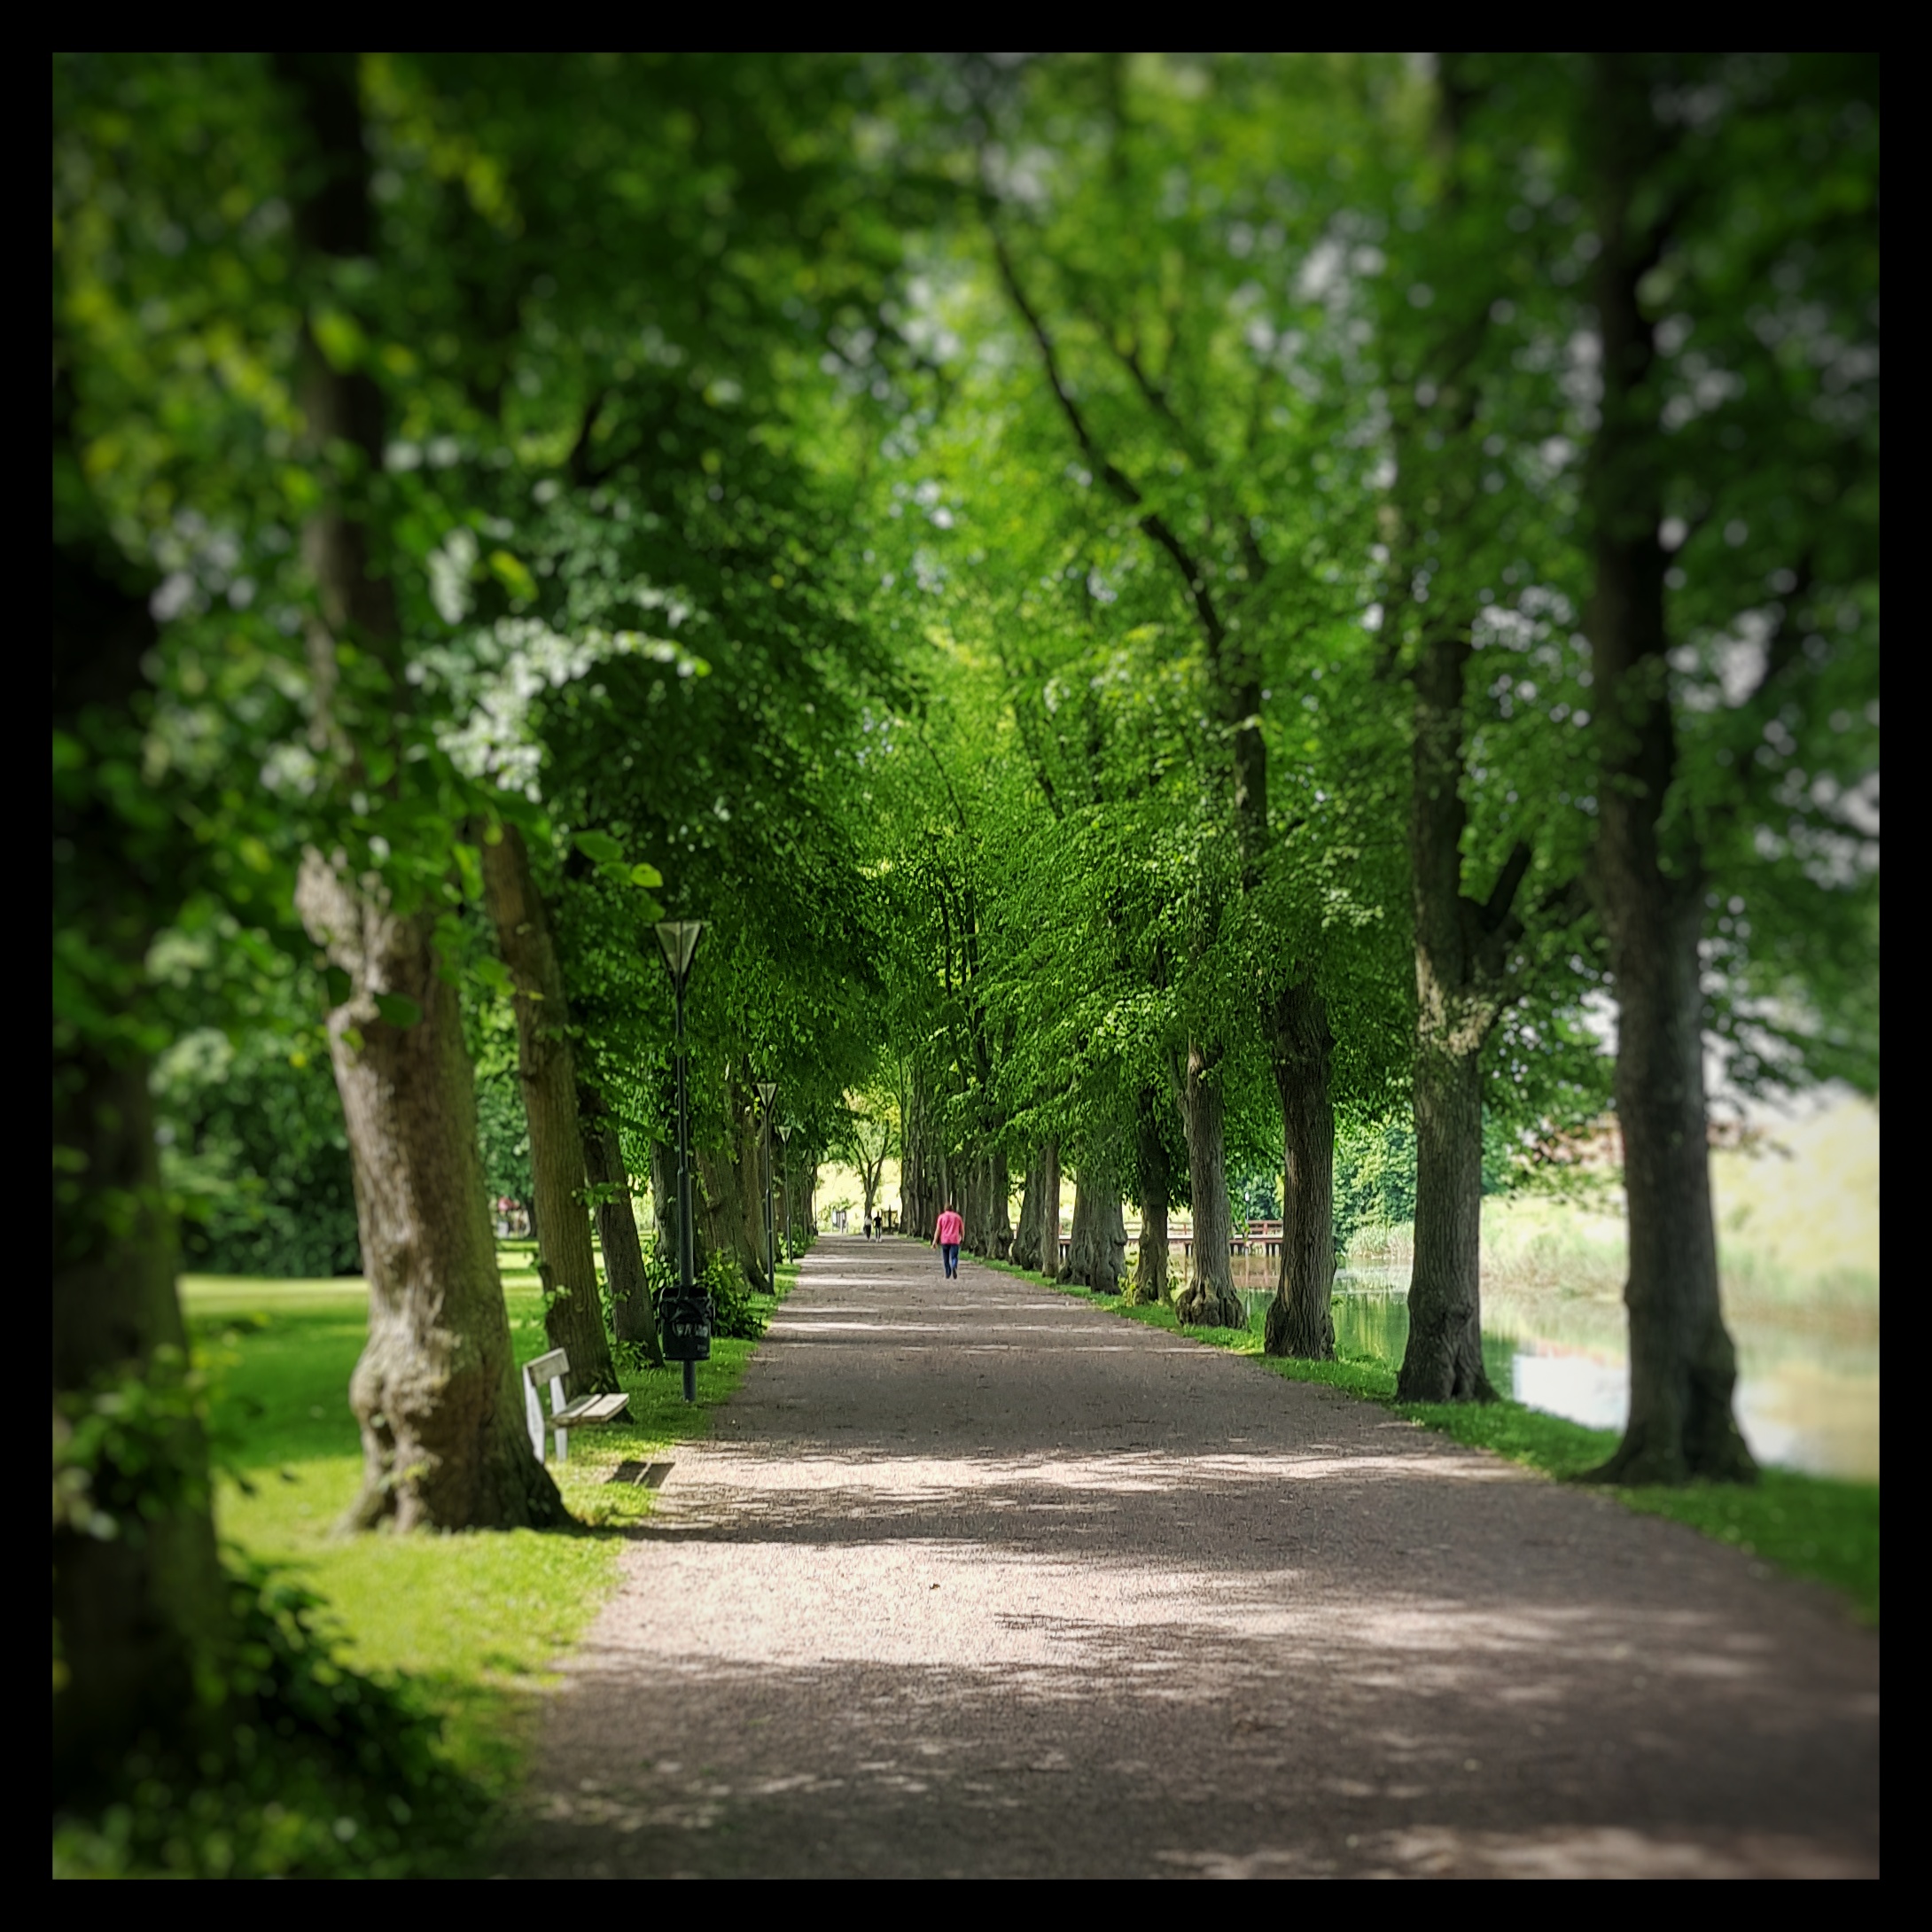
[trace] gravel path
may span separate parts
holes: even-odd
[[[930,1249],[823,1237],[709,1443],[685,1446],[609,1603],[549,1704],[524,1831],[505,1862],[527,1875],[1875,1875],[1878,1870],[1878,1643],[1823,1596],[1677,1526],[1551,1484],[1345,1398],[969,1262],[947,1283]]]

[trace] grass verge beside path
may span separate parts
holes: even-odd
[[[678,1443],[709,1435],[713,1413],[736,1388],[757,1343],[721,1337],[697,1372],[697,1402],[684,1404],[678,1366],[619,1373],[633,1414],[621,1425],[572,1432],[568,1461],[549,1464],[577,1526],[560,1532],[339,1536],[336,1526],[357,1490],[362,1468],[357,1430],[345,1391],[367,1334],[366,1291],[358,1284],[187,1277],[181,1289],[195,1350],[214,1373],[214,1422],[242,1480],[223,1479],[216,1499],[219,1532],[250,1557],[284,1568],[326,1600],[342,1661],[379,1677],[401,1671],[444,1721],[444,1742],[452,1763],[499,1802],[515,1789],[526,1758],[538,1699],[556,1659],[579,1640],[615,1584],[623,1535],[651,1512],[653,1492],[607,1480],[619,1461],[667,1460]],[[537,1280],[506,1250],[502,1269],[514,1348],[519,1365],[547,1349]],[[797,1279],[790,1266],[779,1269],[780,1300]]]
[[[1793,1574],[1824,1582],[1846,1594],[1858,1618],[1876,1627],[1880,1619],[1880,1486],[1766,1468],[1752,1487],[1695,1483],[1680,1487],[1612,1487],[1603,1492],[1634,1510],[1669,1517]],[[1488,1404],[1400,1404],[1395,1401],[1396,1366],[1373,1356],[1350,1355],[1327,1363],[1266,1357],[1261,1336],[1252,1330],[1180,1328],[1170,1305],[1131,1306],[1001,1262],[979,1264],[1094,1303],[1124,1318],[1248,1357],[1284,1379],[1320,1383],[1383,1405],[1395,1414],[1467,1445],[1491,1450],[1559,1479],[1570,1479],[1605,1461],[1619,1439],[1614,1432],[1595,1430],[1505,1398]]]

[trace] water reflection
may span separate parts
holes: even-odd
[[[1873,1481],[1879,1477],[1879,1370],[1877,1335],[1844,1336],[1821,1331],[1796,1310],[1784,1320],[1727,1313],[1741,1359],[1737,1406],[1741,1427],[1755,1455],[1766,1464]],[[1624,1310],[1593,1297],[1493,1294],[1485,1285],[1484,1353],[1492,1382],[1529,1406],[1599,1429],[1619,1429],[1627,1414],[1628,1372]],[[1364,1268],[1337,1273],[1335,1313],[1337,1348],[1399,1364],[1407,1336],[1406,1268]],[[1247,1295],[1251,1321],[1258,1327],[1269,1296],[1258,1292]]]

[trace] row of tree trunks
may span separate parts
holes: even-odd
[[[1313,984],[1303,980],[1281,992],[1269,1013],[1270,1041],[1284,1124],[1283,1235],[1276,1292],[1269,1305],[1265,1328],[1265,1352],[1278,1357],[1325,1359],[1334,1356],[1334,1329],[1330,1305],[1335,1266],[1333,1181],[1335,1126],[1329,1079],[1333,1040],[1328,1024],[1325,1002]]]
[[[504,965],[511,977],[518,1034],[519,1081],[529,1133],[539,1274],[543,1289],[546,1335],[552,1347],[568,1351],[572,1394],[613,1391],[618,1384],[601,1305],[589,1219],[582,1197],[588,1170],[579,1117],[579,1096],[564,985],[546,908],[533,876],[526,844],[514,825],[490,829],[480,840],[485,893]]]
[[[614,1332],[619,1341],[643,1347],[654,1366],[662,1366],[664,1359],[649,1291],[640,1236],[616,1122],[597,1094],[580,1083],[579,1095],[587,1180],[596,1196],[595,1217],[602,1251]]]
[[[1014,1236],[1009,1204],[1010,1179],[1005,1149],[997,1148],[986,1155],[961,1160],[959,1165],[966,1179],[959,1203],[964,1225],[963,1246],[972,1253],[1003,1259],[1012,1247]]]
[[[1188,1151],[1193,1224],[1190,1277],[1175,1300],[1176,1316],[1184,1326],[1243,1327],[1246,1313],[1233,1284],[1231,1264],[1231,1210],[1225,1180],[1225,1136],[1223,1100],[1214,1079],[1218,1056],[1213,1048],[1198,1040],[1190,1042],[1183,1079],[1182,1106]]]
[[[343,1103],[370,1310],[370,1339],[350,1383],[364,1451],[363,1484],[347,1521],[361,1527],[387,1517],[402,1528],[510,1527],[562,1520],[562,1504],[526,1434],[477,1147],[473,1084],[455,989],[439,974],[431,913],[398,913],[379,881],[357,873],[344,854],[309,852],[301,869],[296,907],[313,940],[348,979],[347,995],[327,1016],[331,1060]],[[309,149],[293,207],[295,233],[316,289],[332,290],[378,252],[369,196],[370,163],[354,54],[279,54],[276,66],[290,94],[295,137]],[[354,763],[356,755],[331,712],[339,642],[373,653],[404,692],[393,587],[371,565],[375,548],[360,514],[331,495],[305,528],[302,551],[316,586],[318,611],[308,629],[318,739]],[[329,473],[337,448],[354,448],[365,475],[381,474],[386,440],[380,393],[366,372],[335,369],[304,322],[299,386],[307,443],[319,473]],[[378,997],[399,1019],[413,1008],[421,1017],[409,1025],[382,1017]]]
[[[1665,830],[1676,765],[1664,582],[1667,560],[1657,534],[1664,515],[1653,374],[1657,345],[1638,291],[1671,240],[1652,179],[1668,136],[1652,105],[1651,79],[1640,56],[1595,56],[1592,148],[1600,251],[1593,275],[1602,348],[1601,419],[1585,480],[1595,534],[1595,588],[1588,617],[1602,763],[1593,889],[1608,938],[1620,1022],[1615,1091],[1624,1143],[1629,1235],[1630,1414],[1621,1445],[1596,1476],[1628,1484],[1750,1479],[1756,1468],[1734,1420],[1735,1352],[1722,1317],[1709,1167],[1700,961],[1705,874],[1690,814],[1679,812]]]
[[[1050,1279],[1058,1278],[1062,1180],[1059,1141],[1056,1138],[1042,1144],[1038,1166],[1040,1180],[1037,1211],[1040,1243],[1040,1273]]]
[[[1049,1140],[1037,1144],[1027,1166],[1018,1222],[1013,1235],[1009,1258],[1018,1266],[1055,1278],[1059,1273],[1058,1239],[1060,1181],[1058,1142]]]
[[[1058,1278],[1103,1294],[1117,1294],[1121,1290],[1125,1271],[1126,1236],[1120,1192],[1117,1180],[1104,1163],[1091,1159],[1076,1170],[1075,1196],[1068,1264]]]
[[[1166,1301],[1169,1287],[1169,1219],[1172,1183],[1167,1142],[1161,1130],[1167,1096],[1157,1088],[1145,1087],[1138,1095],[1135,1151],[1136,1185],[1141,1209],[1142,1227],[1133,1278],[1127,1290],[1127,1300],[1136,1305],[1157,1305]]]

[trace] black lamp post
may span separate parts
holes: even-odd
[[[667,921],[658,923],[655,931],[673,982],[676,1016],[676,1054],[678,1278],[675,1291],[659,1312],[659,1328],[666,1357],[682,1362],[684,1400],[695,1402],[697,1362],[709,1359],[713,1315],[708,1296],[696,1283],[689,1126],[687,1062],[684,1029],[684,994],[703,924],[695,921]]]
[[[773,1172],[771,1150],[772,1108],[776,1088],[776,1082],[767,1080],[756,1083],[756,1091],[760,1098],[763,1113],[764,1211],[768,1289],[775,1296],[775,1234],[773,1194]]]

